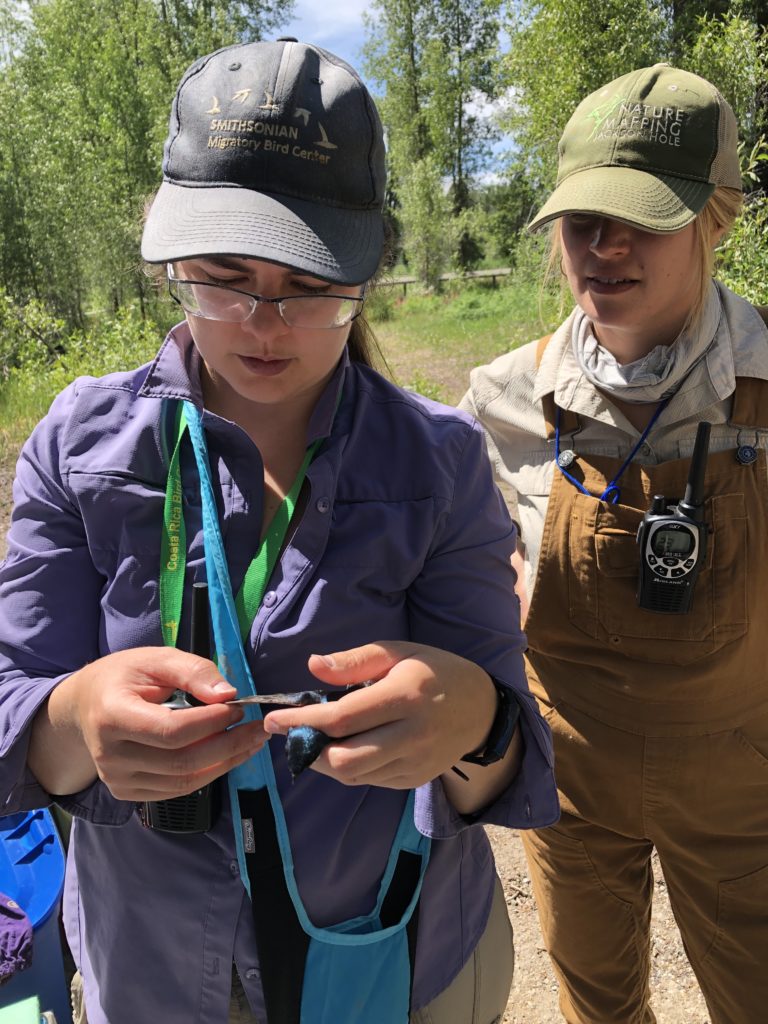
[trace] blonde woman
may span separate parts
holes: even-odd
[[[768,636],[764,623],[768,610],[768,331],[757,310],[712,278],[714,250],[737,216],[742,201],[735,116],[715,87],[699,77],[661,64],[625,75],[584,99],[560,139],[558,184],[530,227],[551,226],[554,250],[576,306],[554,333],[474,371],[463,405],[484,424],[497,476],[510,488],[512,513],[519,525],[518,591],[527,613],[528,680],[553,730],[562,816],[558,824],[524,836],[543,932],[559,980],[561,1013],[570,1024],[649,1024],[649,932],[652,890],[651,852],[657,849],[675,916],[714,1024],[751,1024],[764,1018],[768,997]]]

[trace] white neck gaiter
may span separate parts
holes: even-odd
[[[657,346],[640,359],[628,364],[619,364],[613,355],[600,345],[592,330],[592,323],[584,312],[577,308],[572,325],[572,345],[575,356],[585,376],[597,388],[628,403],[648,403],[659,402],[675,392],[694,365],[704,356],[715,338],[721,315],[721,305],[718,290],[712,281],[699,325],[695,335],[683,330],[672,344]]]

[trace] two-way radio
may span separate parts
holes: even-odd
[[[646,512],[638,530],[637,539],[640,549],[640,568],[637,595],[638,606],[656,612],[683,614],[688,612],[692,601],[695,582],[705,560],[708,528],[704,520],[704,482],[711,425],[707,422],[699,422],[684,499],[676,503],[668,503],[664,495],[655,495],[650,510]]]
[[[147,801],[139,804],[139,813],[142,823],[149,828],[172,833],[202,833],[211,829],[219,813],[221,797],[219,779],[185,796],[159,801]],[[211,658],[208,592],[207,583],[194,583],[192,597],[189,651],[205,658]],[[204,703],[182,690],[176,690],[164,705],[175,710],[186,709]]]

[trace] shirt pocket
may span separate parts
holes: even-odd
[[[658,613],[638,607],[637,600],[640,554],[636,538],[644,512],[627,506],[613,505],[579,496],[575,500],[581,504],[580,515],[572,518],[569,533],[569,613],[572,622],[582,631],[632,659],[653,663],[686,665],[711,655],[726,644],[744,635],[747,628],[746,554],[747,530],[744,496],[738,493],[714,496],[706,502],[705,521],[710,524],[705,562],[696,581],[691,609],[685,614]]]
[[[100,596],[101,620],[100,629],[102,652],[161,642],[159,626],[159,580],[165,487],[128,472],[107,468],[97,473],[73,473],[70,479],[82,514],[90,557],[94,567],[104,580]],[[198,531],[197,515],[189,516],[189,493],[185,490],[184,510],[186,530],[186,549]]]

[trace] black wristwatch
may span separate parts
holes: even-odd
[[[506,754],[516,728],[520,713],[520,705],[516,698],[512,689],[492,680],[498,696],[497,710],[486,741],[484,747],[463,756],[462,761],[482,766],[488,766],[501,760]]]

